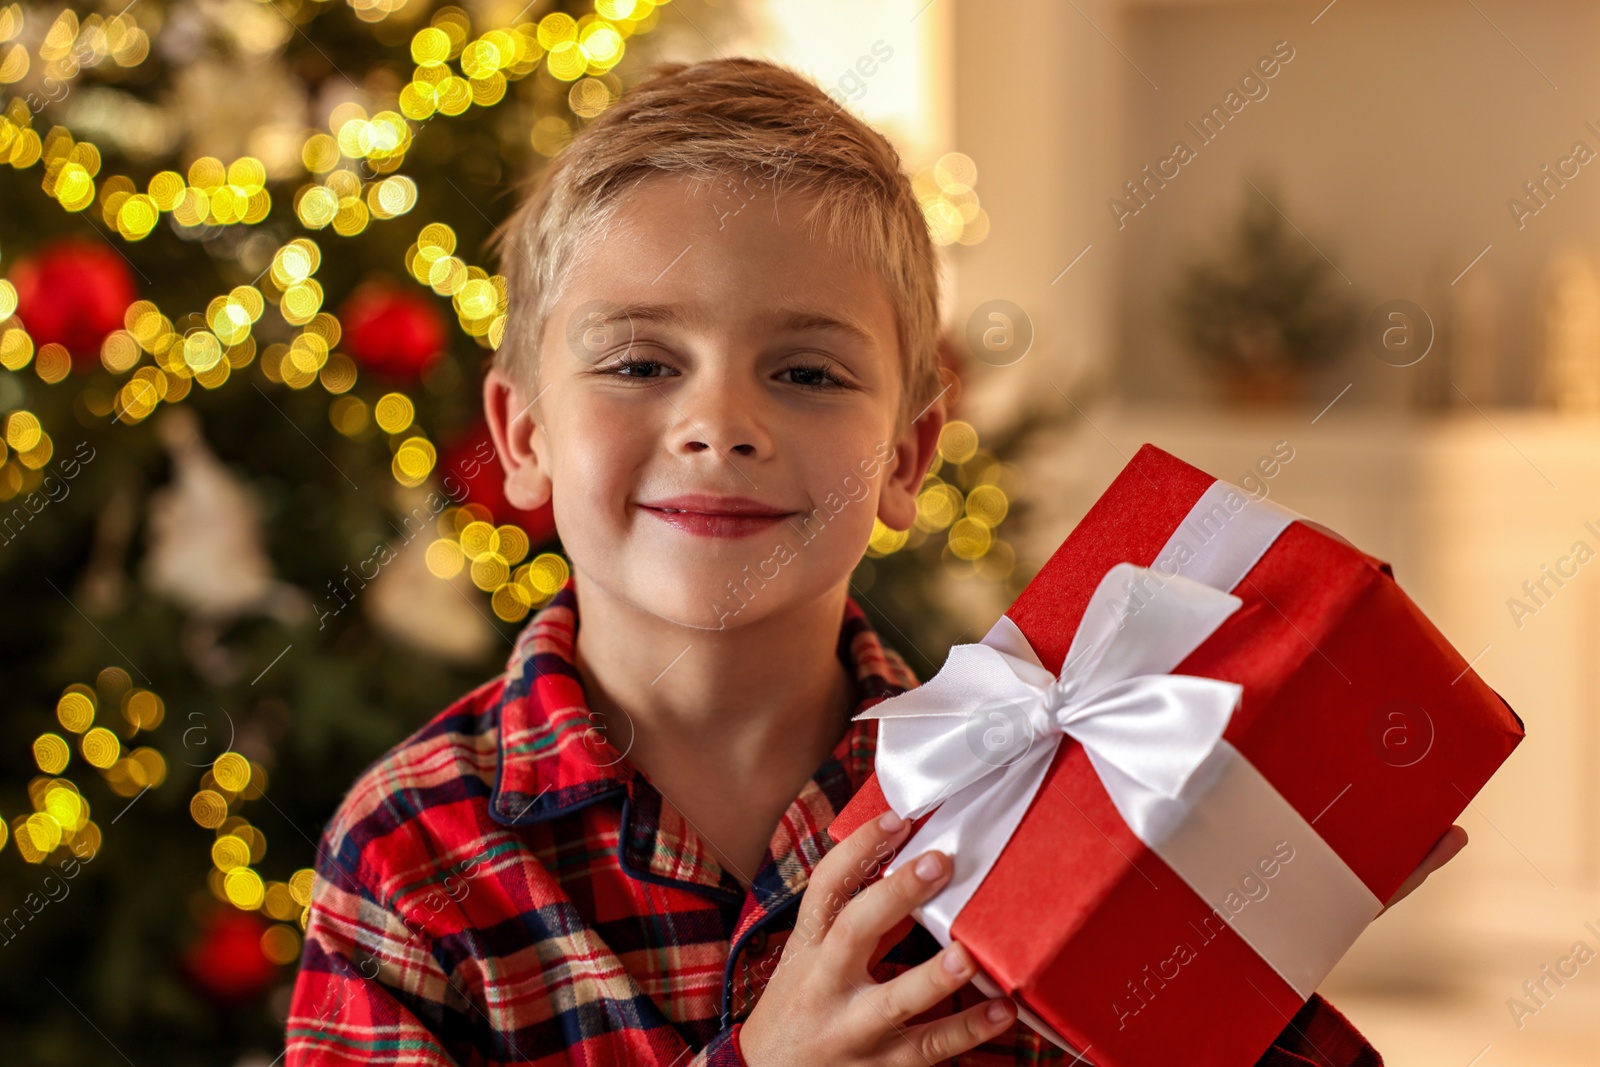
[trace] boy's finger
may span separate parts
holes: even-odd
[[[797,932],[809,940],[819,938],[827,932],[850,897],[877,876],[909,831],[909,823],[891,811],[878,819],[866,822],[828,851],[813,869],[802,902],[802,914],[797,920]]]
[[[1009,1000],[1001,998],[976,1005],[961,1012],[933,1022],[922,1024],[904,1032],[909,1042],[902,1042],[890,1059],[897,1067],[925,1067],[929,1063],[938,1063],[959,1055],[1004,1033],[1015,1021],[1015,1010]]]
[[[824,943],[839,964],[852,972],[865,972],[872,954],[885,934],[911,912],[914,907],[928,899],[947,881],[952,869],[950,858],[939,852],[930,851],[924,853],[849,902],[834,919]]]
[[[898,1027],[907,1020],[937,1005],[969,981],[976,968],[970,954],[958,943],[953,943],[932,957],[890,980],[873,987],[865,993],[870,1009],[878,1018]]]
[[[1452,859],[1467,843],[1467,832],[1459,825],[1452,825],[1439,839],[1426,857],[1390,898],[1383,910],[1387,910],[1420,886],[1426,877]]]
[[[914,919],[909,915],[903,918],[882,937],[867,961],[869,973],[902,941],[909,935],[916,924]]]

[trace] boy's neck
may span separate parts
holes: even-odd
[[[634,607],[581,578],[577,580],[578,626],[575,655],[590,708],[604,722],[605,735],[695,827],[742,882],[748,882],[779,818],[840,739],[855,705],[855,681],[836,653],[848,587],[844,582],[824,596],[744,626],[715,630],[685,628]],[[737,817],[725,808],[743,808]]]

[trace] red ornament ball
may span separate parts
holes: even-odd
[[[362,284],[345,301],[338,314],[343,327],[342,346],[361,367],[398,379],[417,379],[443,356],[447,342],[447,323],[432,300],[385,282],[375,281]]]
[[[51,343],[64,345],[71,353],[74,371],[85,372],[99,365],[99,350],[108,334],[124,326],[125,311],[138,297],[132,272],[123,257],[107,244],[80,238],[66,238],[45,243],[34,254],[18,260],[9,277],[17,291],[18,315],[38,348]]]
[[[261,937],[270,925],[258,915],[223,904],[208,912],[197,940],[184,954],[180,962],[182,972],[202,995],[219,1006],[231,1006],[249,1002],[264,994],[278,976],[278,967],[261,950]]]

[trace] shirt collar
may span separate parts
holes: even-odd
[[[736,887],[702,848],[616,746],[605,736],[603,724],[588,708],[574,654],[578,618],[575,574],[519,633],[507,665],[504,687],[492,713],[498,725],[497,777],[489,806],[491,817],[507,826],[542,822],[609,798],[628,798],[630,808],[643,807],[653,839],[627,851],[649,858],[649,874],[664,875],[667,880]],[[852,720],[829,758],[806,785],[780,824],[768,873],[790,886],[801,885],[823,850],[817,837],[872,772],[876,744],[877,720]],[[895,650],[884,644],[853,597],[847,597],[836,649],[855,682],[855,714],[918,684],[918,679]]]

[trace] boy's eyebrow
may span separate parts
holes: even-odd
[[[772,325],[784,332],[829,330],[843,333],[866,345],[874,346],[878,342],[871,332],[854,320],[819,311],[796,309],[774,313]],[[650,323],[670,326],[696,322],[700,317],[689,313],[682,305],[666,303],[636,303],[616,307],[603,314],[596,313],[589,318],[590,326],[633,323]]]

